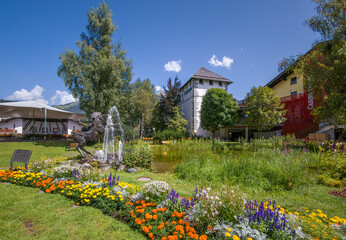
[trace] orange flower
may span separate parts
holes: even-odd
[[[151,238],[153,237],[153,233],[149,233],[151,234],[147,235]]]
[[[167,238],[166,237],[162,237],[162,239],[160,240],[167,240]]]
[[[153,213],[156,213],[157,211],[158,210],[154,209],[150,211]]]
[[[202,240],[207,240],[207,236],[205,235],[201,235],[199,239]]]
[[[155,220],[159,217],[157,215],[153,215],[152,218],[154,220]]]

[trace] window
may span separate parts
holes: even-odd
[[[213,85],[213,81],[211,80],[209,80],[209,85]]]
[[[221,86],[223,86],[222,81],[219,81],[219,86],[223,87]]]
[[[203,79],[199,79],[199,84],[202,85],[203,85]]]
[[[297,82],[297,77],[293,77],[292,79],[291,77],[291,85],[298,83]]]
[[[292,96],[296,97],[297,95],[297,91],[293,91],[295,92],[291,92],[291,96]]]

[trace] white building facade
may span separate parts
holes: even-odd
[[[187,131],[190,135],[197,136],[207,137],[211,137],[212,133],[202,128],[200,122],[200,113],[203,99],[208,89],[215,88],[219,88],[223,89],[227,91],[227,86],[233,82],[225,78],[202,67],[182,86],[179,92],[182,107],[183,117],[188,120]],[[216,132],[216,136],[220,136],[220,131]]]

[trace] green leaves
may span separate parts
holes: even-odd
[[[246,120],[247,125],[256,127],[260,133],[263,129],[269,129],[273,127],[277,124],[279,124],[286,120],[285,117],[286,111],[283,110],[284,105],[280,103],[280,98],[276,96],[274,91],[270,88],[266,86],[266,87],[259,86],[258,88],[254,87],[251,90],[249,94],[248,92],[245,100],[246,104],[246,113],[248,116]]]
[[[201,111],[201,125],[204,129],[214,132],[219,129],[223,126],[234,126],[238,120],[238,116],[237,112],[239,108],[237,102],[233,101],[232,95],[228,94],[226,90],[215,88],[211,88],[213,89],[209,89],[203,99]]]
[[[123,109],[119,105],[124,101],[121,101],[123,93],[122,89],[131,81],[132,75],[132,61],[126,59],[126,52],[121,48],[121,44],[116,45],[112,44],[112,34],[115,32],[116,28],[112,21],[112,11],[106,3],[103,3],[97,8],[88,11],[88,19],[87,32],[81,34],[81,41],[76,42],[80,50],[78,54],[71,50],[68,50],[59,57],[61,64],[58,69],[58,76],[64,80],[65,84],[75,97],[79,99],[80,105],[87,115],[96,111],[106,113],[113,105],[117,105],[119,109]]]

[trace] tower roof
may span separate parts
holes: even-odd
[[[233,83],[230,80],[219,75],[203,67],[202,67],[191,77],[197,79],[202,79],[213,80],[222,81],[230,83]]]
[[[181,89],[192,79],[200,79],[213,80],[225,82],[229,84],[234,83],[228,79],[221,76],[203,67],[202,67],[181,87]]]

